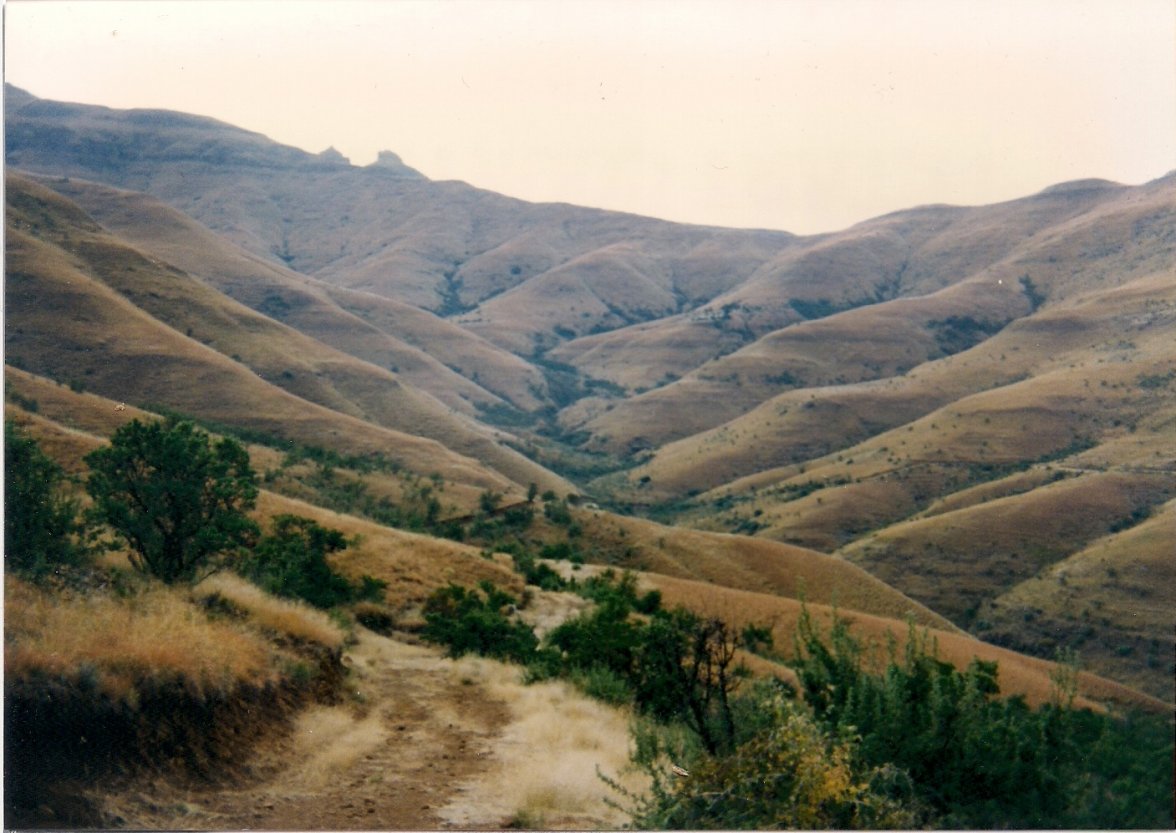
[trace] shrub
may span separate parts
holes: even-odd
[[[853,732],[861,737],[859,749],[864,763],[877,766],[892,764],[909,772],[919,797],[939,815],[938,824],[951,827],[1127,827],[1171,824],[1172,739],[1170,719],[1164,729],[1156,724],[1149,744],[1137,737],[1125,745],[1119,720],[1068,708],[1071,691],[1060,691],[1054,702],[1032,711],[1021,698],[997,699],[997,664],[975,660],[962,672],[936,658],[933,647],[912,628],[901,661],[892,646],[889,664],[880,676],[863,670],[863,651],[841,619],[836,620],[827,645],[805,611],[798,630],[797,670],[807,702],[816,716],[831,732]],[[1112,808],[1106,795],[1134,795],[1136,800]],[[1125,758],[1135,755],[1135,768],[1123,766]]]
[[[301,599],[319,608],[329,608],[358,599],[379,599],[386,584],[365,575],[359,585],[353,585],[345,578],[335,573],[325,559],[327,555],[345,548],[348,543],[341,532],[321,526],[311,519],[290,515],[280,515],[274,518],[272,532],[260,540],[254,549],[238,564],[238,571],[267,591],[279,596]]]
[[[422,635],[428,640],[447,646],[450,656],[457,657],[472,653],[523,663],[527,663],[535,658],[538,641],[532,630],[523,623],[509,618],[507,612],[518,604],[513,597],[484,580],[476,590],[453,584],[435,591],[427,600],[424,609],[425,627]]]
[[[767,715],[768,728],[723,757],[705,757],[692,764],[686,777],[668,775],[671,763],[663,758],[647,762],[646,767],[654,779],[648,795],[635,800],[631,812],[637,827],[656,829],[876,829],[917,827],[923,818],[906,779],[894,767],[867,767],[856,760],[851,740],[831,734],[800,707],[777,695],[756,705]]]
[[[62,565],[77,564],[84,560],[86,551],[77,538],[83,531],[78,519],[78,502],[63,496],[61,488],[65,476],[60,466],[43,453],[39,445],[10,421],[5,421],[5,535],[4,560],[8,568],[30,577],[41,577]]]

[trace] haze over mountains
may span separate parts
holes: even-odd
[[[1176,174],[1134,187],[1096,180],[1067,183],[1012,202],[982,207],[926,206],[899,211],[826,236],[699,227],[561,204],[529,204],[457,182],[431,182],[390,153],[360,169],[333,153],[308,154],[211,119],[161,111],[124,111],[47,101],[7,85],[8,244],[6,350],[11,390],[43,377],[131,405],[172,409],[207,420],[351,453],[385,452],[419,475],[440,474],[457,513],[487,488],[520,498],[529,486],[583,494],[607,508],[760,539],[741,552],[737,590],[795,594],[771,572],[789,550],[872,575],[939,621],[1038,657],[1072,646],[1091,669],[1172,702],[1176,518]],[[709,536],[690,548],[633,547],[626,564],[724,583],[708,551],[733,538]]]

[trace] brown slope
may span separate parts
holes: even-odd
[[[679,381],[601,411],[584,404],[564,417],[566,427],[594,432],[599,447],[615,451],[637,446],[656,445],[721,424],[781,391],[890,376],[937,357],[966,349],[1046,300],[1045,311],[1083,293],[1113,287],[1172,267],[1176,260],[1176,178],[1168,177],[1138,188],[1102,187],[1076,191],[1095,195],[1046,212],[1053,223],[1019,226],[1023,215],[1000,206],[968,212],[979,221],[1010,213],[1001,229],[1016,245],[984,246],[982,251],[1004,259],[989,262],[970,276],[956,275],[946,289],[917,297],[872,304],[781,329],[740,350],[702,366]],[[1022,209],[1060,202],[1049,193],[1023,201]],[[953,238],[968,244],[968,222],[955,224]],[[990,229],[974,247],[997,234]],[[649,333],[640,342],[647,348]]]
[[[1176,487],[1171,474],[1104,473],[1084,473],[1044,485],[1024,493],[995,499],[985,503],[896,524],[842,548],[839,553],[960,624],[970,624],[979,604],[1038,574],[1104,535],[1110,530],[1172,497]]]
[[[1163,401],[1166,385],[1139,388],[1139,378],[1163,378],[1176,360],[1170,329],[1176,325],[1176,288],[1167,272],[1158,272],[1106,290],[1083,293],[1016,322],[973,349],[925,365],[901,377],[864,384],[795,391],[779,395],[722,426],[662,447],[649,463],[629,473],[630,489],[647,477],[636,499],[655,502],[822,455],[832,450],[848,448],[869,437],[928,416],[941,435],[917,441],[931,449],[954,436],[953,419],[935,410],[976,411],[959,430],[969,432],[970,441],[945,444],[973,462],[996,462],[1036,458],[1070,444],[1077,437],[1102,437],[1115,421],[1130,425]],[[887,442],[899,457],[911,437],[891,437]],[[973,403],[960,409],[949,403],[975,395]],[[1014,431],[1006,431],[1016,410],[1021,412]]]
[[[302,334],[244,307],[190,276],[138,252],[95,226],[74,205],[26,180],[9,177],[10,214],[17,242],[10,249],[10,262],[30,265],[17,292],[34,292],[38,280],[60,278],[52,271],[68,263],[95,277],[173,331],[207,345],[296,396],[364,421],[427,436],[484,460],[521,483],[547,481],[553,488],[570,489],[569,485],[512,450],[499,444],[497,435],[451,412],[434,399],[401,383],[391,373],[324,346]],[[41,361],[36,352],[53,349],[52,338],[33,338],[33,343],[9,337],[10,354],[24,361]],[[47,310],[13,305],[10,281],[10,312],[17,327],[48,328]],[[117,343],[106,339],[90,349],[110,351]],[[31,229],[34,236],[22,237],[21,227]]]
[[[983,605],[975,627],[989,641],[1038,654],[1063,648],[1076,651],[1087,667],[1102,675],[1119,680],[1170,703],[1176,700],[1176,646],[1173,641],[1176,600],[1176,562],[1171,555],[1176,536],[1176,502],[1170,501],[1138,525],[1097,540],[1039,574],[1015,586]]]
[[[464,311],[553,268],[618,243],[657,258],[658,268],[642,275],[667,286],[682,305],[696,305],[729,288],[794,239],[788,234],[689,227],[629,215],[560,205],[532,205],[453,182],[432,183],[401,167],[371,166],[361,169],[280,146],[229,126],[177,113],[120,111],[38,100],[25,94],[7,99],[7,163],[50,175],[79,176],[154,194],[249,250],[340,286],[381,294],[448,315]],[[493,314],[509,329],[516,307],[497,305]],[[528,352],[535,337],[550,338],[551,324],[527,336]],[[604,316],[586,326],[611,326]],[[557,319],[563,314],[563,302],[550,310]]]
[[[802,607],[797,600],[729,588],[716,588],[703,583],[647,573],[646,582],[661,591],[665,604],[685,606],[701,614],[721,617],[738,627],[752,624],[771,627],[775,647],[786,656],[792,656],[793,638]],[[962,669],[974,658],[998,662],[1001,693],[1007,696],[1022,695],[1033,706],[1049,702],[1054,694],[1052,677],[1057,669],[1054,663],[1020,654],[955,631],[931,628],[926,633],[934,642],[939,657]],[[1164,713],[1171,709],[1168,703],[1116,682],[1083,671],[1078,675],[1079,707],[1099,704]],[[877,650],[876,656],[883,657],[888,639],[893,638],[901,650],[909,634],[909,625],[901,620],[838,609],[837,613],[849,622],[851,634]],[[809,602],[809,612],[824,632],[828,632],[834,612],[830,607]]]
[[[586,538],[581,542],[586,551],[600,553],[592,560],[637,570],[795,599],[802,598],[897,619],[911,618],[918,623],[951,630],[949,621],[850,563],[799,547],[761,539],[663,525],[645,519],[616,515],[597,509],[583,509],[577,513]]]
[[[544,385],[542,375],[523,361],[426,312],[387,299],[340,289],[308,278],[227,242],[190,218],[147,195],[80,180],[44,179],[40,182],[78,203],[98,222],[132,244],[202,280],[240,302],[319,341],[382,368],[392,369],[412,385],[431,393],[447,405],[471,414],[475,408],[502,402],[503,395],[518,408],[531,409],[540,403],[531,391]],[[461,376],[461,372],[477,377],[479,385]]]
[[[254,349],[259,366],[299,367],[277,345],[257,338],[239,324],[246,319],[261,327],[280,327],[225,299],[206,308],[205,315],[186,318],[193,310],[166,301],[166,296],[201,299],[200,285],[173,269],[155,264],[112,240],[75,208],[54,194],[13,180],[9,181],[9,213],[6,347],[9,360],[37,372],[123,400],[166,406],[207,418],[259,429],[308,444],[400,455],[415,471],[428,471],[433,460],[448,478],[501,488],[507,481],[433,441],[410,437],[310,402],[267,382],[238,362],[165,324],[93,276],[94,271],[118,276],[128,294],[140,293],[174,318],[176,326],[207,328],[209,341],[222,334],[242,349]],[[338,390],[307,373],[306,391],[329,401],[339,397]],[[73,237],[70,245],[95,256],[98,265],[53,244],[52,239]],[[153,280],[135,284],[144,274]],[[324,361],[321,369],[338,369]],[[340,406],[355,409],[345,398]]]
[[[942,619],[846,563],[795,548],[733,536],[708,535],[585,510],[581,514],[595,514],[591,529],[616,523],[635,550],[657,547],[657,555],[637,558],[640,563],[667,568],[671,575],[643,572],[642,581],[659,589],[668,605],[682,604],[699,613],[721,616],[736,625],[769,624],[778,648],[788,654],[800,607],[794,591],[780,595],[719,585],[696,578],[712,571],[727,581],[740,581],[761,572],[759,586],[766,589],[772,583],[804,589],[811,614],[827,628],[834,603],[859,637],[881,645],[889,632],[902,644],[911,621],[930,628],[942,657],[962,667],[975,656],[1000,662],[1002,692],[1023,695],[1036,704],[1049,698],[1051,664],[963,636]],[[519,578],[498,561],[484,559],[475,548],[387,528],[263,490],[257,513],[260,521],[282,512],[299,514],[348,533],[357,543],[336,557],[336,565],[349,575],[375,575],[389,582],[388,601],[398,609],[411,611],[434,589],[454,580],[468,582],[486,578],[517,591]],[[69,471],[82,472],[81,456],[105,442],[101,436],[129,418],[148,416],[132,409],[116,410],[115,402],[87,393],[77,393],[48,380],[9,367],[6,374],[10,393],[36,404],[37,413],[10,407],[9,412]],[[1081,674],[1080,691],[1087,701],[1162,710],[1164,704],[1102,678]],[[1135,541],[1157,532],[1150,521],[1133,537]],[[97,435],[75,426],[93,427]]]
[[[344,532],[349,538],[349,547],[332,558],[337,569],[357,579],[364,573],[388,582],[387,602],[397,610],[412,610],[421,605],[429,593],[457,579],[472,585],[485,578],[518,594],[524,583],[508,563],[484,558],[480,549],[448,540],[415,534],[337,512],[263,489],[253,515],[264,527],[277,514],[296,514]],[[155,416],[130,406],[116,410],[116,402],[91,394],[79,394],[32,375],[8,367],[5,378],[27,398],[41,403],[35,413],[9,404],[5,414],[36,439],[46,453],[72,474],[83,475],[87,469],[82,459],[89,452],[106,444],[106,435],[132,419],[151,419]],[[257,446],[248,446],[255,468],[264,468],[271,451]],[[97,433],[73,426],[82,424],[97,429]]]

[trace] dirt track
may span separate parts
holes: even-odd
[[[332,707],[315,706],[300,715],[291,735],[256,750],[250,764],[258,780],[240,789],[191,789],[157,782],[137,785],[134,791],[102,798],[102,804],[126,826],[152,828],[295,829],[428,829],[448,826],[438,811],[462,795],[463,785],[488,767],[495,740],[510,720],[509,708],[474,678],[462,676],[459,665],[439,661],[439,653],[364,632],[345,660],[351,665],[346,704]],[[502,827],[509,818],[477,819],[470,827]]]

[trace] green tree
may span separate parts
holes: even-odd
[[[27,436],[10,421],[5,421],[5,560],[10,569],[35,577],[43,576],[59,565],[77,563],[84,558],[84,549],[74,538],[81,532],[77,502],[65,496],[61,489],[65,476],[60,466],[45,454],[35,440]]]
[[[244,513],[254,506],[258,492],[257,479],[245,450],[230,437],[214,441],[190,423],[172,419],[145,423],[135,420],[121,427],[112,437],[110,445],[93,452],[85,459],[92,469],[86,486],[94,501],[94,514],[126,539],[132,549],[133,566],[168,583],[189,579],[209,557],[249,542],[257,533],[257,527]]]

